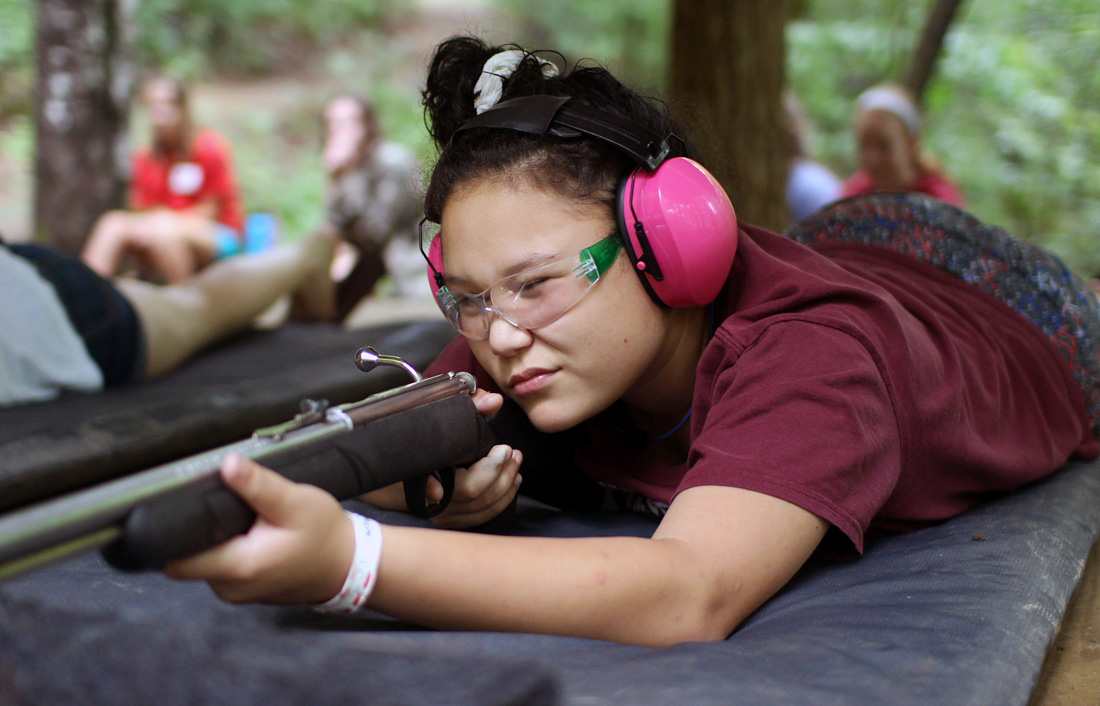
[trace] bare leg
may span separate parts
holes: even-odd
[[[318,233],[297,244],[283,246],[262,254],[236,257],[216,262],[182,284],[162,286],[131,280],[117,281],[118,288],[134,306],[144,327],[148,353],[146,378],[153,378],[171,371],[191,356],[210,345],[248,326],[255,317],[284,295],[294,294],[300,304],[298,308],[303,316],[320,319],[331,318],[334,305],[333,287],[329,272],[335,241],[329,233]]]
[[[99,219],[82,254],[83,261],[99,274],[108,277],[118,274],[123,257],[128,255],[134,257],[170,284],[179,284],[213,260],[217,252],[214,222],[201,216],[164,210],[146,212],[110,211]]]
[[[129,222],[132,214],[125,211],[115,210],[103,214],[97,221],[81,255],[81,259],[94,271],[104,277],[110,277],[117,274],[122,257],[127,248],[128,234],[131,230]]]
[[[162,275],[168,284],[179,284],[214,260],[218,250],[216,239],[216,224],[209,219],[191,214],[160,210],[137,216],[132,220],[134,227],[131,237],[131,246],[139,257],[154,271]]]

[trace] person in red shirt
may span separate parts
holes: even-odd
[[[860,169],[843,183],[841,198],[878,192],[912,192],[923,193],[964,208],[965,203],[958,189],[934,162],[922,153],[920,142],[923,121],[919,110],[908,92],[897,86],[882,85],[869,88],[857,100],[855,116],[855,131]]]
[[[81,256],[84,262],[103,277],[117,274],[127,256],[134,257],[150,277],[176,284],[216,259],[240,252],[244,214],[233,168],[231,149],[222,136],[210,129],[195,129],[189,116],[187,92],[181,84],[171,78],[157,77],[144,84],[143,99],[153,130],[152,145],[135,153],[130,191],[130,209],[107,212],[96,223]]]
[[[235,455],[224,460],[221,476],[261,517],[247,534],[165,568],[175,578],[206,580],[225,600],[317,604],[321,610],[351,611],[364,606],[435,628],[539,632],[659,646],[685,641],[724,639],[818,551],[861,553],[869,536],[929,525],[1053,472],[1073,457],[1096,458],[1100,396],[1100,303],[1055,259],[939,200],[912,194],[879,194],[845,201],[806,219],[787,237],[736,222],[730,201],[661,108],[628,89],[603,68],[580,65],[565,74],[538,55],[454,37],[436,49],[423,95],[429,127],[440,152],[426,192],[422,241],[439,307],[460,334],[426,372],[466,370],[479,380],[475,403],[483,414],[519,412],[542,443],[524,446],[509,437],[457,476],[453,501],[434,521],[439,528],[472,529],[494,518],[537,482],[575,500],[572,467],[607,501],[662,518],[652,537],[538,538],[383,525],[342,511],[335,499]],[[368,500],[391,510],[405,506],[399,487],[372,492]]]

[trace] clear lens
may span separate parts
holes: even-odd
[[[502,279],[480,294],[449,291],[445,288],[437,292],[436,297],[440,307],[451,323],[462,335],[475,340],[484,340],[489,334],[490,314],[495,313],[514,326],[523,329],[536,329],[554,322],[574,307],[599,280],[601,271],[610,265],[618,251],[617,243],[602,266],[590,253],[595,246]]]
[[[450,323],[464,336],[477,340],[487,337],[487,316],[485,310],[487,306],[480,295],[472,295],[459,292],[451,292],[445,288],[438,291],[436,295],[437,302]]]
[[[594,284],[586,275],[585,268],[576,255],[535,268],[505,279],[493,286],[490,291],[490,297],[495,307],[507,319],[522,328],[537,328],[551,323],[572,308]]]

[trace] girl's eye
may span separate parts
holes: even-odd
[[[547,277],[541,277],[541,278],[529,280],[523,283],[519,288],[520,295],[526,297],[537,296],[540,294],[540,290],[543,289],[545,284],[549,282],[551,278]]]
[[[473,297],[463,296],[457,296],[455,300],[456,307],[461,314],[465,316],[475,315],[480,313],[481,308],[478,303]]]

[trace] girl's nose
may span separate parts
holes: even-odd
[[[488,339],[490,347],[494,354],[506,357],[513,355],[529,345],[533,339],[531,333],[527,330],[514,325],[495,312],[488,312],[489,320],[489,332]]]

